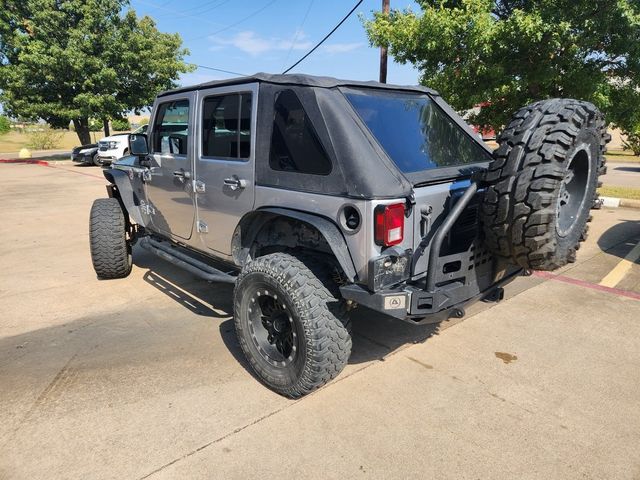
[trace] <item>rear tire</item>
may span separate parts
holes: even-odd
[[[117,198],[96,199],[92,207],[90,217],[90,244],[91,256],[94,269],[99,279],[114,279],[128,276],[132,268],[131,244],[127,237],[127,227],[125,215]]]
[[[511,122],[498,138],[499,146],[485,177],[487,188],[481,211],[481,218],[487,246],[494,254],[526,269],[541,270],[554,270],[574,260],[580,242],[586,239],[590,208],[595,204],[598,176],[606,172],[604,153],[609,140],[603,115],[591,103],[567,99],[552,99],[535,103],[518,111]]]
[[[93,164],[96,166],[102,166],[102,161],[101,161],[99,156],[97,152],[93,157]]]
[[[285,253],[274,253],[253,260],[245,266],[238,278],[234,292],[234,319],[238,340],[245,355],[257,377],[270,388],[280,394],[292,398],[297,398],[307,394],[327,383],[341,372],[348,360],[352,346],[344,305],[305,263],[305,261]]]

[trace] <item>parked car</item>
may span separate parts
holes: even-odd
[[[599,176],[606,171],[604,153],[608,139],[603,115],[589,102],[567,99],[546,99],[520,109],[498,138],[499,147],[493,153],[436,91],[420,86],[410,87],[309,76],[259,74],[164,92],[156,98],[149,133],[129,137],[131,154],[104,171],[109,198],[97,199],[91,208],[90,243],[93,266],[99,279],[125,278],[131,272],[133,243],[207,281],[234,283],[233,316],[239,344],[257,377],[276,392],[293,398],[305,395],[336,377],[348,361],[352,347],[349,311],[359,305],[414,324],[431,323],[465,315],[465,306],[477,300],[501,301],[505,283],[532,270],[553,270],[575,260],[576,251],[584,240]]]
[[[98,144],[88,144],[73,148],[71,155],[71,159],[73,162],[97,166],[102,165],[98,156]]]
[[[129,154],[129,144],[128,146],[129,133],[121,133],[102,138],[98,143],[98,153],[99,161],[104,165],[108,165]],[[145,134],[148,128],[148,125],[143,125],[134,131],[133,134]]]

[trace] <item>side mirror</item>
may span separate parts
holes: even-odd
[[[149,154],[148,142],[146,134],[130,134],[129,137],[129,151],[131,155],[141,156],[145,156]]]

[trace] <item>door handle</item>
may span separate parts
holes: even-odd
[[[191,178],[191,176],[190,172],[183,170],[185,169],[181,169],[173,172],[173,176],[182,180],[187,180]]]
[[[234,176],[224,179],[224,186],[228,187],[232,190],[234,191],[244,189],[247,185],[247,181],[243,179],[241,179],[234,175]]]

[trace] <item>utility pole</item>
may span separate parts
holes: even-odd
[[[380,72],[379,81],[382,83],[386,83],[387,79],[387,60],[388,56],[387,52],[387,48],[388,47],[384,46],[380,48]],[[384,15],[388,15],[390,8],[390,0],[382,0],[382,11]]]

